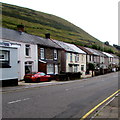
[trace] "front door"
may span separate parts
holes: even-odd
[[[25,62],[25,74],[31,73],[32,71],[32,63],[34,62],[31,61],[27,61],[29,62]]]

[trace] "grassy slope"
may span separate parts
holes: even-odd
[[[94,45],[92,44],[98,45],[102,47],[103,45],[103,43],[95,38],[93,37],[89,34],[80,28],[65,20],[56,16],[49,14],[48,14],[41,12],[36,11],[26,8],[15,6],[3,3],[1,7],[2,7],[2,26],[8,28],[16,30],[16,26],[21,23],[25,25],[25,32],[43,37],[45,33],[49,33],[51,34],[51,38],[56,39],[62,41],[63,41],[80,45]],[[106,49],[108,49],[112,47],[105,46]],[[116,51],[113,47],[114,51]]]

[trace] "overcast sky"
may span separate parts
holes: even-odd
[[[55,15],[63,18],[76,25],[84,30],[93,36],[101,41],[106,42],[104,41],[109,41],[110,44],[118,44],[118,4],[119,0],[0,0],[2,2],[20,6],[25,7],[39,11]]]

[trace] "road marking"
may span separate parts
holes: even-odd
[[[119,92],[120,92],[120,89],[115,92],[110,96],[100,103],[96,106],[83,116],[80,120],[84,120],[86,118],[99,107],[103,104],[108,100],[113,97],[113,96]]]
[[[7,103],[10,104],[11,104],[23,101],[29,100],[31,98],[25,98],[25,99],[12,101],[10,102]]]
[[[116,98],[114,97],[108,101],[101,109],[100,107],[100,110],[93,115],[90,120],[91,120],[96,117],[97,114],[106,106],[110,103]],[[118,95],[117,93],[116,97]]]
[[[18,100],[9,102],[7,103],[10,104],[16,103],[21,101],[22,100]]]
[[[65,89],[66,91],[79,88],[83,87],[85,86],[77,86],[79,87],[68,88],[70,89]]]

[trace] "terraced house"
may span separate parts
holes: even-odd
[[[61,69],[61,50],[63,49],[51,40],[50,39],[50,34],[46,34],[45,37],[45,38],[38,37],[37,36],[35,40],[37,45],[38,45],[38,71],[41,71],[47,74],[56,74],[60,73]]]
[[[119,66],[119,59],[116,55],[103,52],[89,48],[80,46],[77,46],[73,44],[62,42],[63,41],[54,40],[50,38],[50,34],[45,34],[45,38],[44,38],[37,36],[28,34],[24,32],[24,26],[22,25],[17,25],[18,31],[13,30],[5,28],[0,28],[0,31],[2,31],[2,36],[0,36],[0,40],[8,44],[9,42],[12,46],[17,47],[17,54],[14,54],[14,55],[17,59],[17,67],[16,73],[18,77],[18,81],[19,80],[23,79],[25,74],[33,72],[45,72],[43,73],[54,75],[62,73],[72,73],[76,74],[81,72],[82,73],[82,77],[86,77],[88,75],[93,75],[93,71],[89,70],[89,68],[88,64],[91,63],[95,65],[95,70],[101,69],[109,69],[109,68],[114,71],[118,70]],[[5,55],[1,55],[1,59],[2,59]],[[13,55],[13,52],[9,54],[13,56]],[[8,53],[5,54],[7,55]]]
[[[76,46],[72,44],[67,43],[55,40],[53,40],[53,41],[64,49],[62,52],[61,67],[61,71],[64,72],[75,72],[73,73],[77,72],[81,72],[84,77],[86,70],[86,53],[80,49]]]

